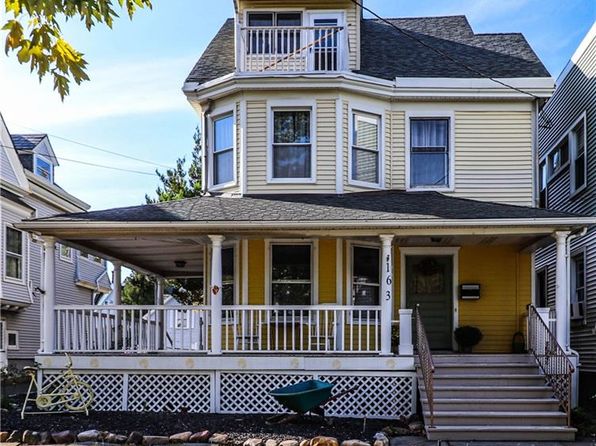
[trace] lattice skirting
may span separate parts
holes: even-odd
[[[411,415],[416,409],[416,385],[414,373],[408,372],[327,372],[311,373],[273,372],[269,373],[214,371],[191,373],[124,373],[120,372],[100,373],[80,373],[82,379],[92,385],[95,395],[92,409],[99,411],[176,411],[230,413],[280,413],[285,411],[269,394],[271,390],[309,379],[320,379],[324,381],[335,383],[334,394],[354,388],[354,391],[335,400],[326,407],[327,415],[342,417],[392,418]],[[43,377],[43,382],[59,379],[59,375],[47,373]]]

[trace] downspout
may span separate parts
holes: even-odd
[[[209,173],[208,152],[209,130],[209,117],[211,113],[213,101],[208,99],[207,105],[203,113],[203,120],[202,125],[203,129],[202,136],[202,184],[201,186],[203,194],[208,193]]]

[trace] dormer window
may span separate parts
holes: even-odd
[[[53,183],[53,164],[46,158],[40,155],[36,154],[34,156],[34,174],[43,178],[50,183]]]

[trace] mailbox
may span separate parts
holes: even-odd
[[[460,284],[460,298],[467,300],[476,300],[480,298],[480,284]]]

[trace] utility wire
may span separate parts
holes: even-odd
[[[155,166],[171,169],[174,167],[170,166],[164,164],[151,161],[140,158],[135,157],[110,150],[64,137],[54,134],[49,133],[33,128],[19,124],[15,124],[22,128],[42,134],[45,134],[53,138],[61,140],[81,146],[86,147],[91,149],[136,161]]]

